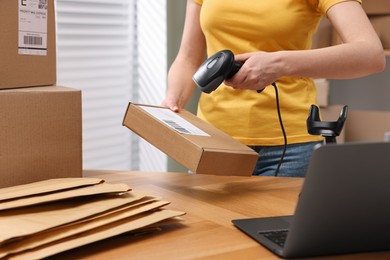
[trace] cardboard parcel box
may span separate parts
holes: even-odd
[[[390,111],[381,111],[359,110],[351,110],[348,114],[346,129],[346,142],[375,142],[390,141]]]
[[[363,8],[368,15],[386,15],[390,14],[390,1],[388,0],[363,0],[362,5]]]
[[[56,44],[54,0],[45,1],[29,0],[18,1],[12,0],[0,0],[0,89],[26,87],[46,85],[52,85],[56,83]]]
[[[258,156],[256,152],[217,129],[186,110],[181,110],[178,114],[166,108],[144,105],[130,103],[127,109],[123,123],[124,125],[185,167],[197,174],[226,175],[248,176],[252,175]]]
[[[56,86],[47,87],[41,87],[0,90],[0,187],[6,187],[54,178],[75,177],[82,177],[82,149],[81,94],[80,90]]]

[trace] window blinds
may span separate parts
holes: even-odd
[[[133,1],[121,0],[56,0],[57,24],[57,84],[82,90],[83,120],[83,169],[131,169],[131,140],[129,131],[121,125],[124,113],[128,102],[131,98],[132,64],[132,53],[134,41],[132,39],[134,21],[132,16]]]
[[[92,169],[137,170],[152,171],[167,171],[167,159],[165,155],[121,125],[128,101],[146,104],[159,105],[165,95],[167,66],[166,25],[166,0],[155,0],[151,1],[133,0],[56,0],[57,24],[57,84],[82,89],[83,115],[83,169]]]

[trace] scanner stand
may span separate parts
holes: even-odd
[[[307,120],[307,129],[309,134],[316,135],[322,135],[325,139],[325,143],[337,143],[336,137],[339,136],[343,128],[346,117],[347,119],[348,106],[345,105],[342,109],[339,116],[338,120],[334,122],[322,122],[319,115],[319,109],[316,105],[312,105]]]

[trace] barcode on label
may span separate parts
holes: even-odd
[[[41,9],[47,9],[47,0],[39,0],[39,3],[38,8]]]
[[[177,122],[170,120],[163,119],[163,122],[167,123],[170,126],[176,130],[181,133],[190,134],[192,133],[185,128],[179,125]]]
[[[33,45],[42,46],[43,44],[43,39],[42,37],[32,36],[24,36],[23,39],[24,44],[29,45]]]

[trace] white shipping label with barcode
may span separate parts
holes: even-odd
[[[168,109],[153,107],[144,106],[140,106],[140,109],[141,108],[154,117],[169,127],[180,133],[184,134],[202,136],[211,136],[192,124],[181,117],[176,113]]]
[[[48,8],[48,4],[47,0],[18,0],[19,4],[19,21],[18,28],[19,32],[18,49],[18,54],[29,55],[47,55],[47,26]]]

